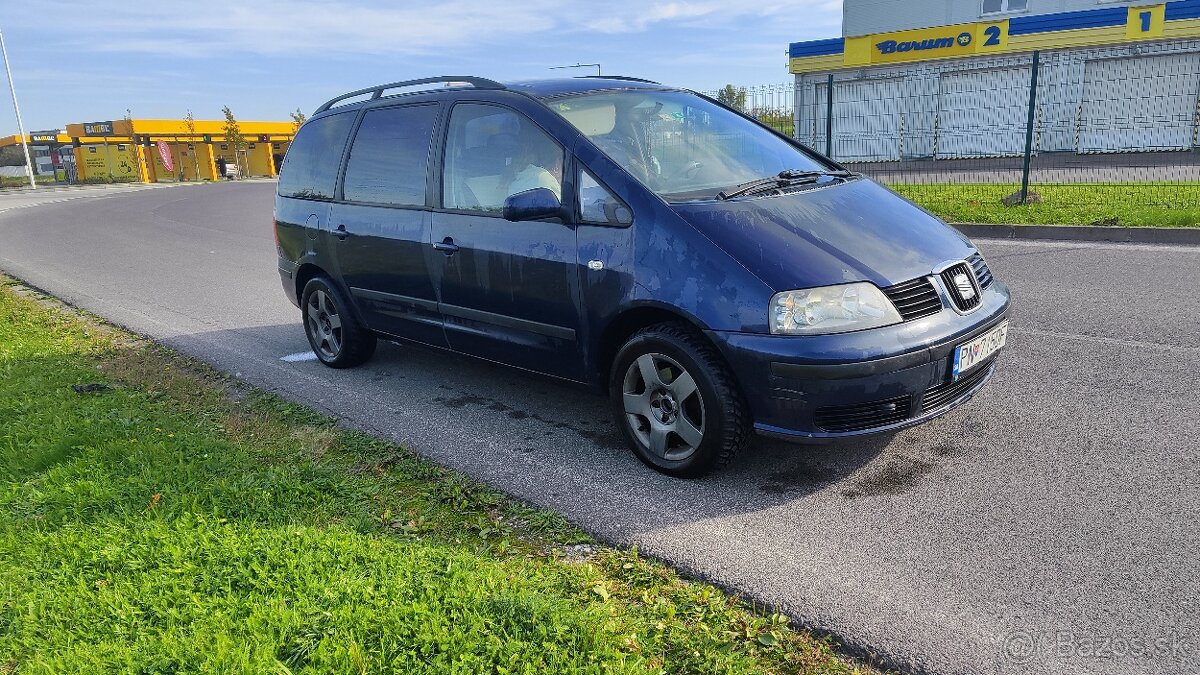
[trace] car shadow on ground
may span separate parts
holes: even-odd
[[[336,416],[344,424],[403,444],[416,452],[532,502],[569,512],[577,505],[589,514],[612,514],[612,534],[628,534],[710,518],[766,509],[831,490],[841,499],[854,499],[900,494],[914,487],[943,460],[964,453],[955,447],[926,448],[904,432],[820,445],[798,445],[757,436],[731,464],[701,479],[681,480],[661,475],[642,465],[628,448],[612,420],[606,398],[589,390],[502,366],[425,347],[381,342],[376,355],[367,364],[350,370],[333,370],[302,356],[309,351],[299,322],[183,336],[168,340],[169,345],[278,394]]]

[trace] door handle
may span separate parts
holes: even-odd
[[[447,256],[451,255],[460,250],[460,247],[454,243],[452,237],[447,237],[441,242],[433,243],[433,249],[444,252]]]
[[[346,228],[344,224],[339,224],[335,231],[335,234],[339,240],[344,241],[348,237],[348,233]]]

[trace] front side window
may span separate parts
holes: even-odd
[[[280,196],[324,200],[333,200],[337,175],[346,141],[354,118],[353,111],[328,116],[309,121],[303,125],[290,146],[280,170],[278,192]]]
[[[813,155],[807,154],[774,133],[727,109],[691,93],[678,91],[628,90],[617,92],[601,92],[553,99],[546,104],[589,138],[596,146],[635,178],[668,201],[712,199],[720,191],[757,179],[776,175],[785,170],[826,171],[836,168]]]
[[[525,116],[506,108],[482,104],[462,103],[453,107],[446,143],[443,184],[443,203],[446,208],[501,213],[505,199],[513,194],[537,188],[548,188],[561,199],[564,152],[561,146]]]
[[[425,203],[429,149],[437,109],[436,105],[429,104],[372,110],[365,113],[352,145],[344,180],[343,195],[346,200],[379,204],[421,206]]]
[[[632,224],[632,212],[623,202],[586,170],[581,170],[579,184],[579,202],[582,222],[596,224],[623,226]]]
[[[1028,9],[1028,0],[983,0],[983,14],[1022,11]]]

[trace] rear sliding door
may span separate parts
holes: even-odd
[[[436,102],[367,110],[353,140],[345,170],[341,200],[333,206],[330,217],[332,242],[343,279],[371,329],[436,346],[447,345],[430,274],[431,214],[425,203],[432,135],[441,109]]]

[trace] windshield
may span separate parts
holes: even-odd
[[[669,201],[712,199],[720,192],[757,179],[775,176],[784,170],[827,171],[834,168],[808,155],[775,134],[728,110],[691,93],[679,91],[634,90],[588,94],[554,99],[547,104],[584,134],[612,159],[648,187]]]

